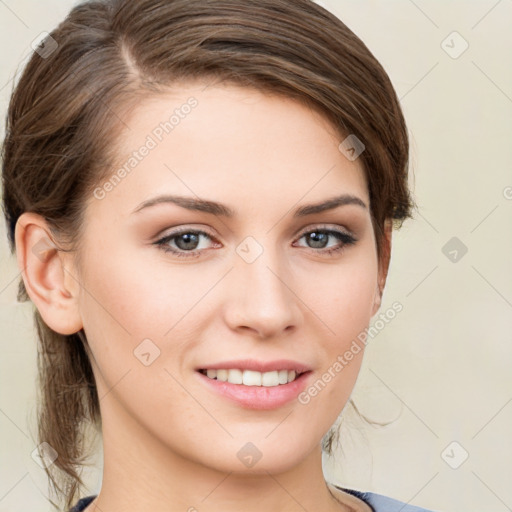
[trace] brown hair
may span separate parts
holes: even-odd
[[[164,92],[180,80],[213,79],[295,98],[322,113],[340,133],[340,141],[353,134],[366,146],[360,157],[368,182],[372,220],[380,256],[384,221],[391,218],[397,228],[411,213],[413,205],[407,182],[409,145],[407,131],[399,102],[386,72],[359,38],[333,14],[309,0],[100,0],[79,4],[50,35],[58,46],[50,54],[33,53],[13,92],[9,106],[3,147],[3,204],[11,250],[15,251],[14,233],[17,220],[23,212],[35,212],[45,218],[60,248],[66,244],[79,255],[83,213],[94,188],[110,174],[115,161],[115,142],[124,126],[120,118],[145,96]],[[47,442],[59,455],[47,472],[51,482],[69,509],[83,485],[79,470],[84,458],[84,427],[89,423],[97,427],[101,424],[98,396],[88,354],[88,345],[83,331],[64,336],[47,327],[36,308],[34,314],[40,345],[38,352],[39,387],[38,440]],[[29,300],[23,281],[19,280],[18,300]],[[333,435],[331,431],[322,446],[330,453]]]

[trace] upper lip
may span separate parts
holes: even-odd
[[[270,361],[259,361],[252,359],[246,359],[242,360],[237,360],[221,361],[216,363],[208,364],[197,368],[197,370],[218,369],[236,369],[257,371],[263,373],[272,371],[287,370],[293,370],[297,373],[303,373],[311,370],[311,368],[304,364],[293,360],[285,359]]]

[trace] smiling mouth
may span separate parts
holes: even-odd
[[[296,380],[301,374],[309,372],[297,372],[294,370],[278,370],[267,372],[261,372],[249,370],[233,369],[200,369],[199,372],[211,379],[226,382],[233,384],[239,384],[247,386],[275,387],[287,384]]]

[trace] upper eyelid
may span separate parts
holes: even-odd
[[[340,226],[334,226],[320,223],[311,227],[305,228],[299,231],[297,236],[302,236],[312,231],[318,230],[342,232],[349,235],[353,235],[352,234],[351,230]]]
[[[300,230],[293,236],[301,236],[315,230],[336,231],[340,231],[348,235],[354,235],[350,229],[340,226],[336,226],[330,225],[323,223],[319,223],[311,227],[307,227]],[[186,227],[182,227],[170,228],[176,230],[171,231],[166,234],[157,235],[157,239],[166,238],[172,236],[178,236],[183,233],[195,232],[200,234],[204,234],[212,238],[216,239],[217,237],[204,228],[189,227],[185,226]]]

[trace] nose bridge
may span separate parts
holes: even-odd
[[[237,281],[237,285],[233,287],[234,293],[230,298],[230,313],[229,317],[232,327],[245,327],[254,329],[262,335],[271,336],[291,326],[296,326],[300,321],[300,309],[297,303],[297,299],[292,290],[291,273],[287,271],[285,255],[281,253],[275,242],[271,242],[272,237],[266,237],[265,242],[261,242],[252,237],[247,237],[236,247],[235,267],[231,277]]]

